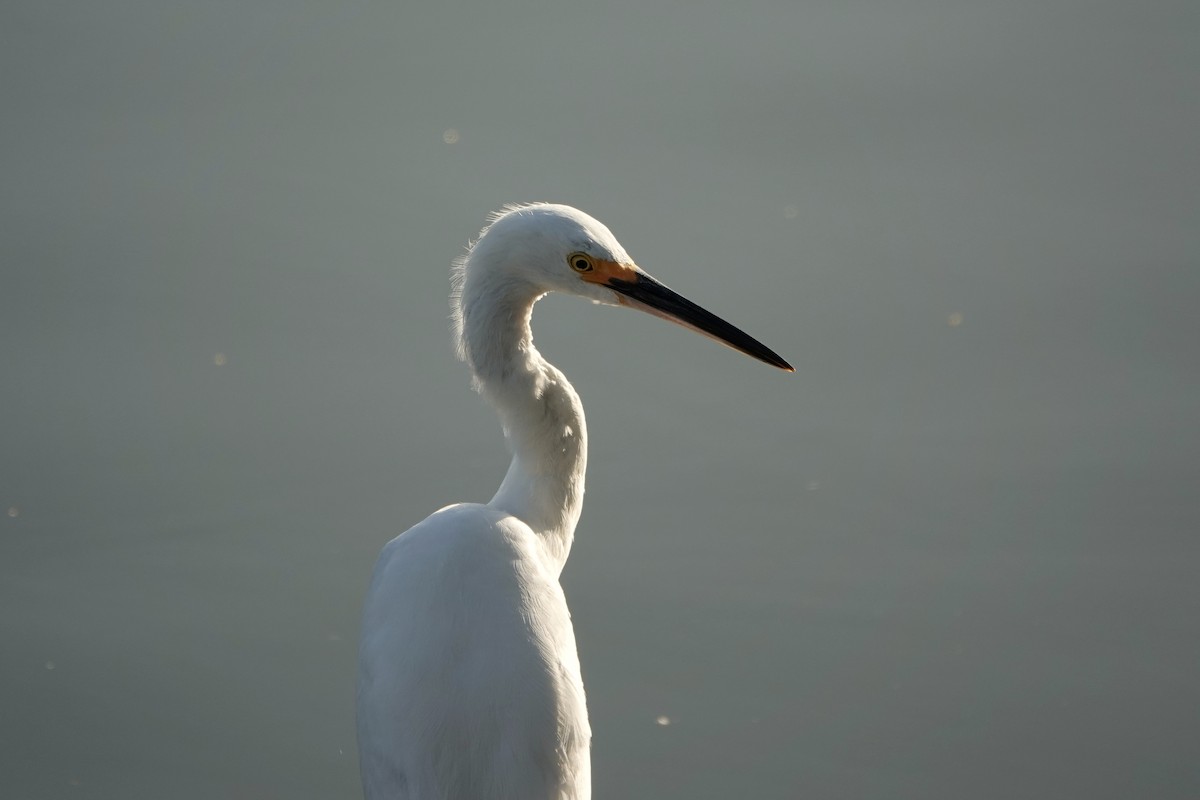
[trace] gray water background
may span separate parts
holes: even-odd
[[[588,500],[564,583],[574,614],[592,715],[596,798],[1195,798],[1200,796],[1200,241],[1200,6],[1193,2],[447,3],[5,2],[0,15],[0,798],[348,798],[358,796],[352,714],[358,608],[380,545],[442,504],[490,498],[508,463],[497,422],[451,354],[447,317],[448,265],[493,209],[512,200],[572,203],[603,219],[649,272],[767,342],[798,367],[790,377],[653,318],[552,297],[534,315],[538,344],[571,378],[586,404],[592,440]]]

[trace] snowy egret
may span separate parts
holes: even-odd
[[[452,298],[458,353],[472,369],[476,387],[499,411],[513,460],[495,496],[486,504],[457,504],[441,509],[387,544],[378,559],[365,602],[359,656],[357,715],[361,775],[367,800],[434,799],[581,800],[590,797],[590,731],[574,633],[559,577],[570,550],[583,499],[587,444],[583,407],[571,384],[533,346],[529,320],[536,300],[554,290],[606,304],[631,306],[691,328],[780,369],[793,368],[763,344],[667,288],[637,267],[605,225],[576,209],[561,205],[510,206],[495,216],[454,269]]]

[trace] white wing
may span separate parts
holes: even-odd
[[[540,541],[522,521],[482,505],[460,505],[443,509],[387,544],[378,560],[365,603],[357,691],[360,762],[366,800],[448,798],[546,800],[585,800],[590,797],[589,729],[578,658],[570,618],[556,572],[547,569]]]

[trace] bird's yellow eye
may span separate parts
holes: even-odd
[[[579,273],[585,273],[592,272],[595,268],[595,263],[591,256],[581,252],[576,252],[568,256],[567,260],[572,269]]]

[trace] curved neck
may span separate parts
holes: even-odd
[[[468,279],[461,300],[463,352],[475,375],[479,390],[498,410],[513,459],[501,486],[488,505],[522,519],[544,542],[548,558],[560,571],[568,555],[582,507],[587,447],[584,413],[578,396],[563,374],[543,358],[533,345],[530,322],[533,307],[542,294],[531,287],[506,287],[503,293],[488,291],[488,287]]]

